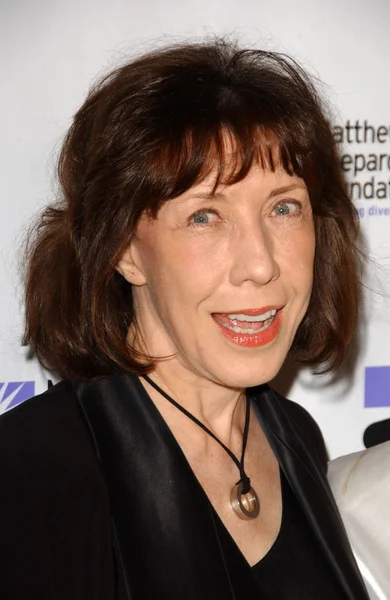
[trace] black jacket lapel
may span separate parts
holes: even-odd
[[[321,470],[298,434],[291,419],[278,397],[267,385],[257,388],[252,388],[251,393],[255,409],[259,420],[284,473],[293,491],[301,506],[326,558],[346,595],[351,600],[370,600],[355,561],[335,502],[326,478],[326,474]]]
[[[117,559],[123,582],[123,600],[149,600],[159,598],[195,600],[240,600],[234,593],[216,528],[214,511],[170,430],[144,389],[138,378],[126,375],[116,375],[96,382],[76,383],[75,389],[98,455],[110,494]],[[265,385],[250,391],[258,418],[291,487],[301,506],[330,566],[349,600],[369,600],[354,560],[340,517],[324,473],[313,458],[294,427],[294,421],[277,395]],[[252,582],[248,567],[248,578],[243,578],[244,589],[251,592]]]
[[[216,533],[213,514],[207,498],[164,420],[136,377],[116,375],[93,383],[76,383],[75,389],[103,469],[109,492],[112,510],[114,531],[117,541],[117,564],[121,565],[125,591],[123,597],[133,600],[156,600],[160,598],[195,600],[237,600],[234,594]]]

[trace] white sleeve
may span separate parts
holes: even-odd
[[[337,458],[329,463],[328,475],[330,484],[342,517],[360,570],[372,600],[390,600],[390,441],[366,450]]]

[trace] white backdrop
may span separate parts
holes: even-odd
[[[346,369],[335,382],[303,371],[292,382],[289,370],[281,372],[277,385],[309,410],[320,424],[332,457],[362,448],[362,432],[368,424],[390,416],[390,313],[387,297],[390,290],[388,266],[390,261],[390,173],[388,157],[390,153],[390,95],[388,26],[390,17],[390,5],[384,0],[295,0],[197,0],[67,0],[0,0],[0,41],[2,68],[0,103],[1,137],[0,151],[1,187],[0,248],[0,412],[45,389],[48,377],[35,362],[27,360],[25,350],[20,347],[21,321],[20,290],[17,267],[17,249],[23,237],[23,229],[36,211],[54,197],[53,166],[61,138],[94,78],[130,55],[167,41],[213,34],[235,33],[245,44],[286,52],[294,56],[325,84],[322,88],[334,107],[338,138],[344,142],[346,158],[343,163],[350,179],[360,183],[354,187],[365,242],[374,260],[368,267],[365,316],[360,325],[358,354],[352,369]]]

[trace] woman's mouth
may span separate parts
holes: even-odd
[[[236,344],[241,346],[252,347],[262,346],[268,344],[276,338],[280,328],[281,322],[281,307],[268,307],[260,309],[247,309],[230,313],[213,313],[212,317],[224,335],[231,341]]]

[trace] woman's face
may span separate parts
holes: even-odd
[[[132,284],[137,320],[150,356],[176,355],[171,360],[178,361],[182,367],[203,378],[231,387],[248,387],[269,381],[275,376],[284,361],[298,327],[307,309],[312,288],[315,239],[310,201],[304,181],[281,170],[274,172],[254,167],[245,179],[233,185],[218,188],[215,195],[210,195],[212,180],[206,180],[179,197],[164,204],[155,220],[143,216],[130,246],[117,267]]]

